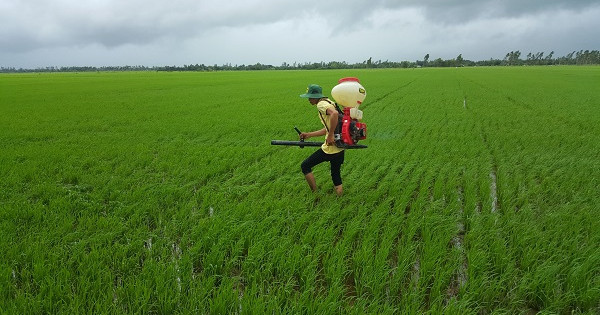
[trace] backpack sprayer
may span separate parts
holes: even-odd
[[[338,123],[334,132],[334,139],[337,147],[347,149],[354,149],[367,148],[367,146],[358,144],[358,141],[366,139],[367,133],[366,124],[361,122],[363,114],[358,108],[362,103],[366,96],[366,91],[357,78],[341,78],[331,92],[332,97],[337,101],[334,105],[339,114],[338,117]],[[301,148],[307,146],[320,146],[324,143],[320,142],[306,142],[302,139],[298,141],[271,140],[271,145],[299,146]],[[294,128],[299,135],[302,132],[295,126]],[[338,103],[344,107],[342,111],[339,107]]]

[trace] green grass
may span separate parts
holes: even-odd
[[[0,311],[10,313],[496,313],[600,313],[600,110],[600,67],[514,67],[502,68],[186,73],[108,73],[18,74],[0,75]],[[310,193],[298,166],[314,149],[269,146],[270,139],[295,139],[294,125],[305,131],[322,128],[315,109],[299,96],[310,82],[320,84],[328,91],[344,76],[358,76],[369,93],[362,108],[368,128],[367,150],[348,150],[342,172],[345,196],[335,197],[326,165],[314,169],[320,192]]]

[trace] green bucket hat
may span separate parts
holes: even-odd
[[[326,97],[322,94],[322,90],[321,86],[314,84],[310,84],[307,89],[307,92],[304,94],[300,95],[300,97],[305,98],[321,98]]]

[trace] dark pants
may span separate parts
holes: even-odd
[[[344,151],[334,154],[327,154],[320,148],[301,163],[301,168],[304,175],[312,172],[312,167],[313,167],[323,162],[328,161],[330,162],[331,170],[331,175],[334,186],[338,186],[342,184],[342,181],[340,172],[341,166],[344,161]]]

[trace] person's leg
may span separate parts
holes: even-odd
[[[334,186],[334,188],[336,192],[337,196],[342,196],[343,194],[343,187],[341,183],[340,185],[336,186]]]
[[[331,175],[334,186],[335,191],[338,196],[341,196],[343,193],[343,189],[341,175],[341,166],[344,161],[344,152],[346,151],[342,151],[333,155],[330,160],[331,171]]]
[[[316,181],[312,172],[305,174],[305,178],[311,190],[314,192],[317,190],[316,183]]]
[[[326,155],[320,148],[302,162],[301,167],[302,171],[309,186],[313,192],[317,190],[316,181],[312,172],[312,167],[325,161],[326,161]]]

